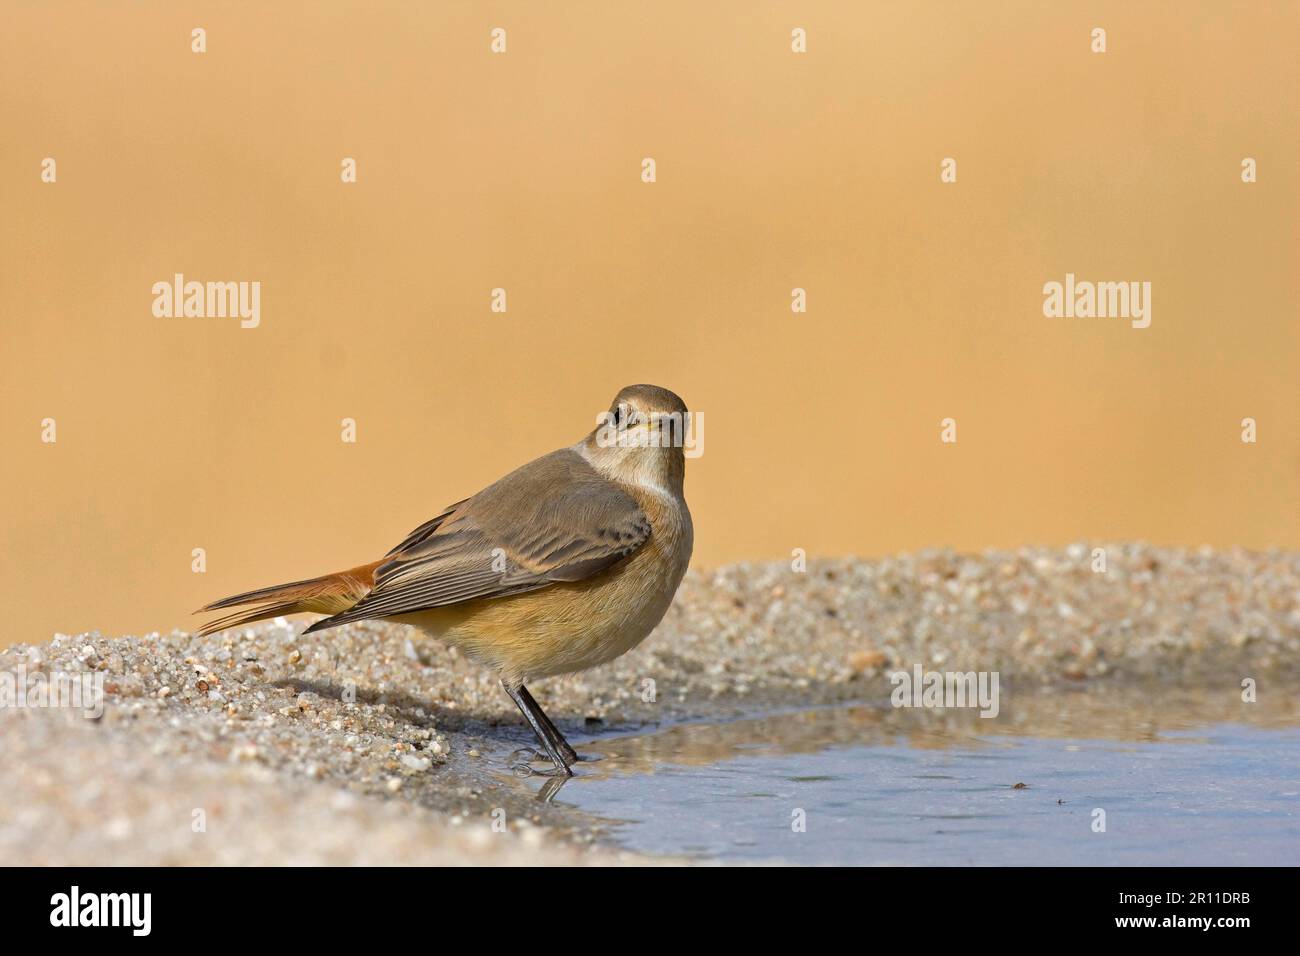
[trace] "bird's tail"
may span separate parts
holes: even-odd
[[[293,613],[308,612],[333,615],[348,610],[369,593],[374,584],[374,571],[383,560],[311,579],[249,591],[212,602],[194,613],[204,613],[234,607],[243,608],[203,625],[199,632],[201,636],[229,628]]]

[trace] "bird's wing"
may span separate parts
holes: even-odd
[[[631,555],[650,539],[650,522],[631,495],[601,476],[577,453],[564,449],[529,463],[418,528],[375,569],[375,584],[369,594],[349,610],[318,622],[307,630],[317,630],[357,620],[394,616],[471,600],[499,597],[590,577]]]
[[[400,553],[411,549],[420,544],[436,533],[443,523],[459,508],[466,504],[471,499],[466,499],[449,506],[441,513],[413,530],[405,539],[387,553],[386,558],[390,558]]]

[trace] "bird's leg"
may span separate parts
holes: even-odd
[[[532,728],[555,766],[554,773],[572,777],[572,771],[562,749],[567,748],[571,754],[572,750],[567,744],[523,686],[515,688],[502,680],[502,685]]]
[[[537,794],[535,799],[540,802],[547,803],[551,802],[559,791],[572,777],[567,776],[555,775],[547,778]]]
[[[558,743],[560,752],[565,758],[566,763],[571,765],[581,759],[575,750],[571,747],[558,729],[535,700],[525,686],[521,685],[518,691],[524,700],[533,710],[536,715],[547,728],[552,736]]]

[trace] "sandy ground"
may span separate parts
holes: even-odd
[[[510,772],[532,737],[492,677],[452,651],[393,624],[365,623],[304,637],[298,620],[200,637],[181,632],[109,639],[92,633],[0,651],[0,676],[91,672],[103,675],[103,714],[91,720],[73,708],[0,707],[1,861],[12,864],[263,864],[616,863],[649,862],[609,848],[600,824],[561,806],[538,803]],[[1242,677],[1295,679],[1300,645],[1300,554],[1167,550],[1134,545],[1106,545],[1107,570],[1093,571],[1092,545],[967,556],[930,552],[870,562],[849,559],[811,563],[802,574],[786,563],[744,564],[688,577],[669,616],[641,648],[605,668],[534,686],[534,693],[566,734],[574,736],[698,717],[715,718],[836,700],[887,701],[895,669],[996,670],[1005,684],[1104,690],[1129,683],[1236,688]]]

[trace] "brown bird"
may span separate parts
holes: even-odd
[[[578,756],[526,689],[526,682],[587,669],[612,660],[638,645],[665,615],[687,567],[693,544],[692,521],[683,495],[686,406],[675,393],[649,384],[623,388],[593,431],[577,443],[530,462],[421,525],[381,559],[335,574],[239,594],[207,605],[197,613],[251,605],[203,626],[202,634],[278,616],[307,611],[331,615],[307,627],[305,634],[354,621],[377,619],[405,623],[457,647],[495,671],[555,765],[554,773],[570,776]]]

